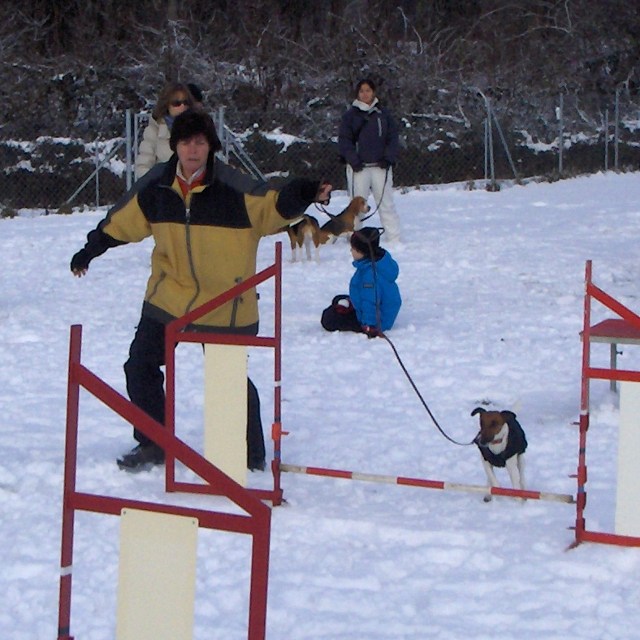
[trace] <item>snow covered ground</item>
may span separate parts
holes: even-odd
[[[577,456],[584,260],[593,259],[595,284],[639,312],[640,175],[601,174],[562,182],[511,187],[496,194],[453,187],[395,194],[404,229],[404,245],[392,251],[399,264],[403,307],[390,337],[441,426],[455,439],[468,442],[476,433],[478,420],[469,414],[475,406],[515,410],[528,436],[527,475],[530,489],[575,495]],[[273,511],[267,637],[276,640],[630,639],[640,637],[640,551],[588,543],[568,552],[576,513],[573,505],[497,498],[486,505],[478,495],[286,474],[282,475],[286,504]],[[113,249],[93,262],[87,278],[74,279],[68,262],[105,210],[62,217],[29,215],[0,221],[0,403],[0,535],[3,545],[0,579],[0,639],[39,640],[57,637],[57,619],[63,456],[69,326],[83,324],[83,364],[124,394],[123,364],[137,322],[148,271],[150,242]],[[434,428],[385,341],[354,334],[327,334],[319,325],[320,313],[335,293],[345,292],[352,270],[346,241],[323,247],[320,262],[290,263],[285,235],[262,241],[259,267],[273,263],[275,239],[285,241],[283,333],[283,427],[290,432],[282,444],[285,463],[476,484],[485,483],[477,449],[452,445]],[[247,537],[203,530],[199,536],[195,639],[235,640],[246,637],[250,543]],[[71,635],[80,640],[106,640],[115,637],[119,518],[81,512],[77,515]],[[129,426],[85,393],[81,400],[78,490],[166,502],[161,469],[135,476],[119,471],[113,460],[133,445]],[[589,530],[614,531],[618,410],[617,398],[602,381],[592,383],[587,524]],[[202,355],[198,345],[182,345],[178,351],[178,432],[197,449],[202,429]],[[251,351],[250,372],[260,390],[266,434],[272,419],[272,357],[268,349]],[[272,325],[273,288],[261,286],[262,326],[267,335]],[[640,368],[640,349],[626,347],[619,363],[623,368]],[[186,497],[214,510],[227,508],[222,497]],[[595,345],[593,364],[608,366],[608,345]],[[250,475],[251,487],[270,487],[270,473]],[[335,194],[329,210],[339,211],[347,200],[344,194]],[[610,314],[595,304],[594,322]]]

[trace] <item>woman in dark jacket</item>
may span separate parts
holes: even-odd
[[[375,93],[375,85],[369,78],[361,81],[356,85],[356,99],[342,117],[338,136],[339,152],[346,163],[347,188],[350,196],[361,196],[367,198],[371,191],[389,242],[400,241],[400,226],[393,199],[393,178],[392,167],[396,163],[398,148],[398,131],[396,123],[388,110],[380,105]],[[356,230],[362,226],[361,222],[357,221]]]

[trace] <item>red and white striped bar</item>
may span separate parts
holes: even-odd
[[[425,479],[364,473],[316,467],[308,467],[281,463],[280,471],[287,472],[346,479],[417,487],[453,491],[488,494],[514,498],[550,501],[572,504],[576,501],[572,495],[497,487],[493,487],[455,483]]]

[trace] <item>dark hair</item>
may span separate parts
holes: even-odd
[[[190,107],[193,107],[193,97],[187,85],[182,83],[173,82],[167,84],[161,91],[155,108],[152,113],[153,118],[157,120],[169,114],[169,108],[171,100],[176,93],[185,93]]]
[[[361,89],[363,85],[367,85],[371,88],[375,95],[376,90],[376,86],[374,82],[370,79],[366,78],[361,80],[356,84],[355,91],[355,96],[357,99],[360,89]]]
[[[379,247],[380,237],[382,233],[380,229],[373,227],[364,227],[359,230],[354,231],[350,239],[350,243],[353,248],[364,256],[371,259],[373,258],[378,259],[384,255],[384,251]]]
[[[171,129],[170,144],[171,150],[175,152],[179,141],[187,140],[197,135],[203,134],[209,143],[212,152],[218,152],[222,147],[216,131],[213,121],[209,115],[203,112],[194,110],[187,110],[177,116],[174,121]]]
[[[192,96],[196,102],[203,102],[203,95],[202,91],[199,86],[194,83],[187,83],[187,86]]]

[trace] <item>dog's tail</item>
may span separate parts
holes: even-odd
[[[471,412],[471,416],[474,416],[479,413],[485,413],[486,411],[487,410],[482,407],[477,407]]]

